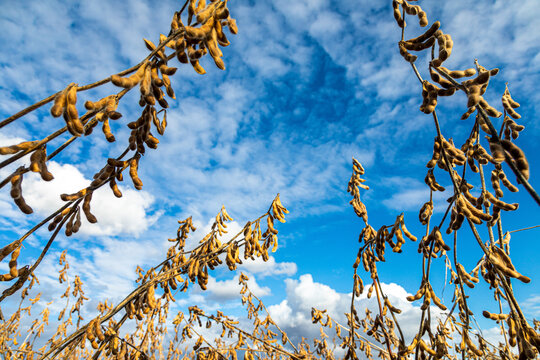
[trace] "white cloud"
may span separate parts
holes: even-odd
[[[301,337],[318,337],[319,325],[313,325],[311,319],[311,308],[315,307],[319,310],[328,310],[328,314],[343,325],[347,325],[344,313],[350,311],[351,294],[339,293],[330,286],[314,281],[311,274],[304,274],[297,279],[286,279],[286,299],[277,304],[268,306],[270,314],[279,326],[286,330],[290,337],[299,341]],[[390,302],[403,311],[397,317],[407,342],[409,342],[417,331],[421,312],[420,307],[404,299],[410,294],[401,286],[393,283],[387,284],[382,283],[382,287]],[[368,285],[366,283],[366,289],[355,305],[360,312],[358,316],[362,317],[364,309],[368,309],[374,313],[378,313],[378,307],[375,294],[371,299],[366,298]],[[441,315],[441,310],[432,306],[432,319]]]
[[[391,196],[381,202],[390,209],[401,211],[419,211],[423,204],[429,201],[430,197],[430,191],[428,186],[424,183],[416,179],[397,176],[384,179],[381,183],[391,191]],[[443,192],[434,192],[433,196],[434,208],[435,213],[445,212],[448,204],[445,200],[452,195],[450,192],[452,189],[442,177],[436,180],[449,189]]]
[[[268,261],[264,262],[261,258],[255,258],[255,260],[247,259],[248,260],[243,260],[243,264],[239,266],[239,269],[253,274],[257,274],[258,277],[263,277],[277,275],[282,275],[291,276],[295,274],[297,270],[297,265],[293,262],[277,262],[273,256],[270,256]]]
[[[228,300],[237,299],[241,296],[240,293],[241,285],[239,285],[239,273],[231,279],[225,280],[217,280],[213,277],[209,277],[207,288],[207,292],[210,299],[217,302]],[[269,295],[271,292],[270,288],[258,284],[253,276],[249,276],[249,280],[247,282],[249,288],[254,295],[261,297]]]
[[[535,318],[540,316],[540,294],[536,293],[529,296],[523,303],[522,307],[527,315],[535,317]]]
[[[80,231],[83,235],[95,235],[99,236],[121,234],[139,235],[144,231],[156,220],[159,215],[151,216],[146,214],[154,200],[153,196],[145,191],[138,191],[122,186],[120,188],[123,194],[123,198],[116,198],[106,185],[101,189],[95,190],[91,204],[91,211],[98,218],[98,223],[91,224],[84,221]],[[69,194],[74,193],[89,185],[91,181],[85,177],[75,166],[68,164],[59,164],[53,161],[48,161],[48,169],[55,177],[52,181],[44,182],[37,174],[30,174],[26,176],[22,186],[25,199],[38,215],[46,216],[55,211],[64,204],[59,195],[65,193]]]

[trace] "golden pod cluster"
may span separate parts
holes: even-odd
[[[65,232],[66,236],[70,236],[74,233],[77,233],[79,230],[81,225],[81,221],[80,208],[77,206],[70,216],[66,223],[66,225]]]
[[[179,61],[183,63],[190,62],[196,72],[200,74],[206,74],[205,70],[200,64],[198,60],[209,52],[217,67],[223,70],[225,69],[225,65],[222,59],[223,54],[218,46],[228,46],[229,42],[222,28],[228,27],[232,34],[236,34],[238,30],[236,25],[236,21],[230,17],[229,11],[226,6],[226,2],[220,1],[215,1],[208,3],[203,0],[196,1],[191,0],[188,9],[188,26],[185,26],[185,35],[175,43],[176,54]],[[200,27],[190,26],[194,15]],[[171,26],[179,26],[179,20],[173,21],[176,25]]]
[[[420,110],[426,114],[430,114],[436,109],[438,93],[441,89],[440,88],[426,80],[422,81],[422,95],[423,101],[420,106]]]
[[[423,297],[425,299],[421,308],[423,310],[427,309],[432,301],[443,311],[447,309],[436,295],[433,290],[431,286],[428,282],[423,282],[415,295],[407,296],[407,300],[411,302],[419,300]]]
[[[454,143],[453,143],[452,139],[448,140],[447,140],[443,138],[441,142],[444,149],[449,158],[450,161],[452,165],[464,165],[467,159],[464,152],[460,149],[455,147]]]
[[[122,114],[116,111],[118,104],[118,99],[116,95],[112,95],[105,97],[96,102],[86,101],[85,104],[86,109],[93,111],[97,111],[95,118],[97,121],[102,123],[102,130],[108,142],[114,142],[115,138],[111,131],[109,120],[117,120],[121,118]],[[88,126],[85,131],[85,135],[88,135],[92,133],[93,129],[97,124],[97,122],[92,122],[93,125]]]
[[[73,136],[81,136],[84,132],[84,127],[79,118],[78,112],[76,108],[77,96],[77,84],[71,83],[62,91],[57,94],[54,100],[54,104],[51,108],[51,115],[54,117],[58,117],[63,116],[68,130]]]
[[[358,297],[362,294],[364,289],[364,285],[362,280],[355,272],[354,277],[354,285],[353,287],[355,296]]]
[[[273,201],[271,206],[272,210],[272,217],[285,224],[285,220],[284,215],[289,213],[289,212],[282,204],[280,200],[279,193]]]
[[[506,140],[514,139],[514,140],[518,138],[520,132],[526,128],[522,125],[517,124],[515,121],[510,118],[511,117],[506,116],[503,123],[504,129],[504,136]]]
[[[480,209],[476,207],[467,199],[460,193],[456,198],[456,208],[457,212],[474,223],[479,225],[482,224],[482,221],[490,221],[492,218],[489,213],[485,213]]]
[[[104,341],[105,340],[105,336],[102,331],[101,326],[100,317],[98,317],[90,321],[86,327],[85,335],[87,340],[88,339],[91,343],[91,344],[94,349],[98,349],[99,347],[99,343]]]
[[[152,122],[161,134],[163,133],[166,125],[166,115],[161,123],[157,117],[157,110],[152,106],[146,105],[140,117],[135,121],[127,124],[130,129],[132,129],[129,139],[129,146],[131,150],[137,150],[138,153],[145,154],[145,145],[152,149],[156,149],[160,141],[151,133]]]
[[[494,76],[498,73],[499,69],[495,68],[496,69],[489,70],[479,71],[478,75],[474,78],[462,82],[462,85],[466,87],[467,91],[468,100],[467,107],[470,108],[479,104],[481,97],[485,92],[489,83],[490,77]]]

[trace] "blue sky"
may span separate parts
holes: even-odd
[[[430,196],[423,182],[435,132],[431,116],[419,112],[421,86],[396,49],[401,34],[393,18],[390,2],[309,0],[261,2],[233,0],[228,5],[239,26],[239,35],[228,37],[232,44],[223,50],[227,70],[218,70],[208,58],[202,62],[208,73],[201,77],[189,66],[180,66],[172,81],[178,101],[169,101],[168,128],[157,150],[147,152],[139,168],[144,190],[136,192],[126,180],[123,185],[124,198],[118,200],[103,188],[93,204],[99,224],[84,223],[80,235],[68,239],[60,237],[38,271],[38,277],[51,286],[46,292],[53,297],[59,251],[67,247],[73,274],[81,274],[93,302],[106,296],[117,301],[134,286],[135,265],[152,266],[165,256],[167,238],[174,236],[178,220],[192,215],[199,228],[193,240],[204,236],[203,230],[224,204],[237,223],[230,226],[235,230],[265,211],[278,191],[290,212],[287,224],[280,224],[280,247],[269,263],[245,265],[255,287],[285,328],[296,334],[306,331],[311,306],[327,307],[342,315],[352,284],[352,264],[355,259],[362,222],[353,214],[346,191],[353,156],[363,163],[370,191],[363,195],[373,227],[392,223],[403,210],[407,226],[417,235],[423,231],[417,219],[418,209]],[[0,0],[0,118],[6,117],[72,83],[87,84],[132,66],[147,55],[142,37],[158,42],[159,33],[168,33],[171,15],[182,5],[176,1],[131,1],[15,2]],[[534,0],[526,0],[513,7],[502,1],[442,1],[420,1],[431,23],[437,19],[454,40],[454,52],[444,66],[457,69],[472,67],[475,57],[485,67],[502,69],[490,85],[486,99],[499,107],[505,81],[518,103],[525,131],[516,142],[525,152],[531,165],[531,184],[538,190],[539,136],[540,94],[540,39],[539,8]],[[100,132],[76,142],[49,166],[56,179],[44,185],[35,174],[25,177],[22,190],[36,214],[26,217],[17,211],[4,188],[0,195],[0,241],[7,243],[59,206],[59,193],[78,191],[103,165],[106,158],[121,153],[130,133],[125,124],[138,118],[137,96],[129,94],[118,107],[125,117],[110,126],[118,141],[109,147]],[[540,289],[534,275],[540,268],[531,256],[539,251],[538,229],[513,234],[512,257],[517,268],[534,279],[528,286],[514,285],[518,299],[528,304],[524,310],[529,317],[540,316]],[[415,244],[408,244],[379,269],[383,280],[396,297],[417,290],[421,270]],[[60,126],[61,120],[50,117],[47,106],[0,130],[0,145],[41,138]],[[197,303],[211,310],[224,303],[232,313],[239,314],[232,273],[223,271],[213,274],[215,285],[206,295],[194,291],[181,301],[185,306]],[[443,133],[461,145],[473,124],[458,119],[465,110],[464,94],[440,101],[438,108]],[[539,208],[521,188],[519,194],[506,194],[504,200],[521,203],[518,211],[502,218],[506,231],[539,224]],[[471,269],[481,254],[467,229],[460,237],[463,260]],[[42,230],[29,240],[20,258],[32,261],[46,240],[47,232]],[[79,98],[96,100],[117,90],[111,84],[82,94]],[[443,291],[444,265],[437,262],[435,278],[439,295]],[[403,301],[398,304],[409,310],[404,322],[412,322],[419,309]],[[410,20],[405,37],[414,37],[421,32],[416,22]],[[451,183],[441,171],[435,176],[444,187]],[[421,57],[417,63],[425,78],[426,59]],[[472,304],[476,314],[485,309],[481,301]],[[478,288],[478,297],[490,296],[484,287]],[[437,196],[441,210],[447,193]],[[448,302],[452,292],[447,284],[445,297]]]

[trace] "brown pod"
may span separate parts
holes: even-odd
[[[108,101],[108,98],[110,97],[105,97],[96,102],[89,101],[86,101],[84,105],[87,110],[99,110],[106,106]]]
[[[419,21],[419,25],[422,27],[424,27],[428,25],[429,24],[426,13],[425,12],[421,10],[418,14]]]
[[[436,137],[434,142],[432,159],[427,163],[426,167],[431,168],[433,168],[439,160],[441,156],[440,150],[441,152],[441,147],[440,142],[438,137]]]
[[[149,62],[145,62],[138,68],[136,72],[129,77],[128,78],[124,78],[117,75],[111,75],[111,81],[115,85],[126,88],[130,88],[138,84],[143,78],[147,67]]]
[[[481,97],[480,92],[481,94],[481,85],[472,85],[467,88],[468,92],[467,97],[468,95],[468,99],[467,106],[469,108],[476,106],[479,102]]]
[[[415,38],[407,40],[408,42],[415,43],[421,43],[430,38],[434,35],[434,33],[438,30],[440,26],[440,22],[438,21],[437,21],[432,24],[432,25],[425,33]]]
[[[519,205],[518,203],[511,204],[503,202],[502,200],[498,199],[492,194],[491,193],[486,191],[485,193],[484,191],[484,197],[496,207],[506,211],[513,211],[518,209]]]
[[[76,200],[86,195],[87,193],[87,188],[84,188],[76,193],[70,194],[61,194],[60,196],[63,201],[71,201]]]
[[[100,318],[98,317],[94,323],[95,329],[95,333],[100,342],[104,341],[105,339],[105,337],[102,331],[101,326]]]
[[[425,203],[420,210],[419,214],[419,218],[420,222],[424,225],[426,225],[428,220],[432,214],[433,210],[433,204],[431,201]]]
[[[403,28],[406,27],[406,24],[403,18],[399,9],[399,3],[395,0],[393,0],[393,4],[392,2],[393,7],[393,11],[394,17],[399,27]]]
[[[224,55],[221,51],[218,46],[217,39],[217,34],[214,28],[210,32],[209,36],[204,40],[204,43],[209,52],[212,57],[221,57]]]
[[[189,61],[189,59],[184,49],[180,49],[182,50],[177,50],[176,54],[177,56],[178,61],[181,63],[187,64]]]
[[[15,203],[23,213],[28,214],[34,213],[31,207],[27,205],[22,195],[22,186],[21,188],[23,178],[23,174],[17,174],[11,178],[11,185],[12,185],[10,193],[11,197],[13,198]]]
[[[42,157],[40,163],[40,174],[41,178],[45,181],[50,181],[54,179],[54,176],[48,170],[46,163],[47,157],[46,150],[46,146],[45,144],[41,151],[42,155]]]
[[[108,142],[114,142],[115,140],[115,138],[111,131],[109,121],[107,118],[104,122],[103,120],[102,129],[102,130]]]
[[[505,159],[504,150],[502,146],[494,141],[491,140],[491,139],[487,139],[489,140],[489,145],[492,157],[494,162],[497,163],[502,163]]]
[[[18,277],[19,273],[17,267],[17,261],[20,251],[21,247],[20,246],[14,250],[11,254],[11,260],[9,261],[9,265],[10,273],[9,273],[12,278],[14,278]]]
[[[447,89],[449,89],[451,88],[455,90],[455,88],[453,84],[449,81],[443,77],[432,68],[430,68],[430,75],[433,81],[434,81],[438,83],[442,86]]]
[[[0,261],[2,260],[8,255],[16,249],[20,244],[20,242],[16,240],[16,241],[13,242],[7,245],[0,250]]]
[[[120,87],[129,88],[133,87],[135,84],[127,78],[124,78],[116,74],[111,76],[111,82],[115,85]]]
[[[41,172],[41,163],[43,160],[43,155],[41,149],[36,149],[32,154],[30,158],[31,163],[30,166],[30,170],[33,172]]]
[[[69,237],[70,236],[71,236],[73,232],[73,228],[76,215],[76,214],[74,211],[69,218],[66,223],[65,231],[65,235]]]
[[[411,62],[411,63],[416,61],[417,57],[416,55],[413,55],[409,53],[401,41],[399,44],[398,43],[400,53],[406,61]]]
[[[502,116],[502,113],[498,111],[494,108],[490,106],[488,102],[482,97],[480,97],[479,101],[479,105],[483,108],[490,117],[493,117],[498,118]]]
[[[238,32],[237,23],[236,25],[236,20],[232,18],[229,16],[227,19],[227,25],[229,28],[230,33],[236,35]]]
[[[159,87],[163,86],[163,80],[159,77],[158,73],[158,69],[157,66],[152,66],[151,69],[151,80],[152,86],[156,86]]]
[[[76,212],[76,216],[75,221],[73,225],[72,231],[73,233],[77,233],[79,231],[81,224],[81,217],[79,208],[77,208]]]
[[[200,65],[198,60],[190,60],[190,62],[196,72],[202,75],[204,75],[206,72],[204,68]]]
[[[150,95],[151,87],[151,69],[148,67],[146,67],[142,80],[140,84],[140,89],[141,95],[145,96]]]
[[[173,67],[168,67],[167,65],[163,64],[162,63],[159,67],[159,69],[161,73],[166,75],[171,76],[175,74],[177,70],[177,68]]]
[[[502,104],[504,108],[511,117],[515,119],[520,119],[521,117],[521,115],[516,112],[512,107],[510,104],[509,100],[509,96],[505,95],[503,95],[502,98]]]
[[[66,96],[67,104],[70,104],[75,105],[77,101],[77,86],[76,84],[72,84],[67,91]]]
[[[197,51],[193,45],[191,45],[187,47],[187,53],[190,60],[197,60],[201,58],[204,54],[204,50],[202,49],[198,49]]]
[[[208,6],[204,9],[200,9],[200,11],[196,10],[196,17],[197,23],[201,24],[205,24],[205,23],[213,18],[212,14],[213,14],[215,9],[217,5],[222,4],[221,2],[217,1],[218,2],[215,1]],[[199,0],[199,5],[203,5],[204,7],[204,0]]]
[[[225,47],[231,44],[230,43],[227,38],[224,32],[223,31],[223,26],[221,22],[220,21],[216,21],[215,24],[215,29],[217,36],[217,40],[219,44],[220,45],[224,47]]]
[[[139,177],[137,172],[138,168],[138,162],[140,158],[140,154],[138,154],[130,160],[130,167],[129,172],[133,182],[134,186],[137,190],[141,190],[143,185],[143,184]]]
[[[90,208],[90,204],[92,197],[93,192],[91,190],[85,197],[84,199],[82,208],[88,221],[91,223],[97,223],[97,218],[91,213]]]
[[[508,140],[501,140],[501,144],[504,149],[509,153],[516,166],[526,180],[528,180],[530,175],[529,169],[529,165],[524,153],[517,145]]]
[[[206,37],[206,33],[201,29],[203,28],[197,28],[189,26],[185,26],[186,37],[190,40],[202,40]]]
[[[497,170],[493,170],[491,173],[491,180],[492,186],[495,192],[495,195],[498,197],[503,197],[504,194],[500,186],[500,178],[499,178]]]
[[[144,42],[146,46],[149,51],[154,51],[156,48],[155,44],[151,41],[146,39],[143,39]]]
[[[81,136],[84,132],[84,127],[79,119],[78,112],[74,104],[68,103],[65,109],[64,116],[65,121],[66,119],[66,124],[71,133],[75,136]]]
[[[128,163],[125,161],[120,160],[112,158],[108,158],[107,161],[107,162],[110,166],[123,168],[127,167]]]
[[[512,192],[517,192],[520,190],[510,182],[502,170],[500,170],[498,175],[502,182],[505,187]]]
[[[54,117],[60,117],[64,111],[67,102],[66,95],[66,90],[63,90],[55,97],[53,106],[51,108],[51,115]]]
[[[456,92],[456,88],[454,87],[450,87],[452,88],[442,89],[438,90],[437,93],[438,96],[452,96]]]
[[[466,120],[475,110],[476,112],[476,106],[471,106],[473,107],[469,107],[467,111],[461,116],[461,120]]]
[[[439,68],[443,70],[451,77],[455,79],[459,79],[464,77],[468,77],[472,76],[476,74],[476,70],[473,68],[468,69],[460,71],[450,71],[449,69],[442,67]]]

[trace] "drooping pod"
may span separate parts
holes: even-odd
[[[528,180],[530,175],[529,169],[529,165],[524,153],[517,145],[508,140],[501,140],[501,145],[510,155],[517,168],[522,174],[525,179]]]

